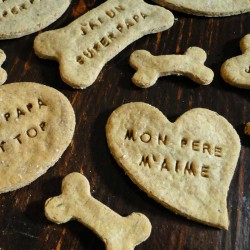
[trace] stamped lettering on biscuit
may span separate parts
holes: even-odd
[[[214,75],[213,71],[205,66],[204,67],[204,63],[207,57],[206,53],[203,49],[196,47],[190,47],[185,53],[184,55],[168,55],[154,56],[149,52],[145,50],[138,50],[132,53],[130,57],[130,65],[137,71],[132,79],[133,83],[139,87],[146,88],[151,86],[155,84],[158,78],[162,76],[173,75],[183,75],[190,78],[195,82],[202,85],[206,85],[211,83],[213,79]]]
[[[112,113],[106,125],[106,133],[108,145],[112,154],[118,163],[125,171],[132,180],[136,184],[150,196],[167,208],[190,219],[212,226],[227,229],[229,224],[227,208],[227,194],[240,152],[240,138],[232,126],[225,118],[210,110],[199,108],[190,110],[176,120],[175,123],[171,123],[159,110],[145,103],[130,103],[121,106]]]
[[[198,15],[201,16],[226,16],[235,15],[243,13],[248,12],[250,11],[250,1],[248,0],[198,0],[200,1],[194,0],[152,0],[155,2],[170,9],[177,10],[181,12]]]
[[[44,28],[53,22],[61,16],[65,11],[72,0],[11,0],[0,1],[0,39],[11,39],[16,38],[33,33]]]
[[[241,52],[242,50],[242,55],[237,56],[229,59],[224,62],[221,68],[221,75],[225,82],[229,83],[231,85],[239,88],[250,89],[250,34],[247,35],[241,39],[240,44]]]
[[[59,61],[60,67],[60,73],[63,81],[74,88],[79,88],[83,89],[93,84],[105,64],[106,63],[131,43],[147,34],[159,32],[170,28],[173,24],[174,18],[171,12],[161,7],[147,4],[142,0],[129,0],[125,1],[121,0],[108,0],[108,1],[87,13],[76,20],[66,27],[58,30],[45,32],[37,36],[34,43],[35,52],[40,58],[51,59]]]
[[[71,105],[66,97],[58,91],[52,88],[40,84],[32,83],[14,83],[5,85],[0,88],[0,123],[1,127],[0,134],[0,193],[11,191],[22,187],[30,183],[46,172],[50,167],[54,165],[61,156],[71,141],[73,135],[75,124],[75,116]]]
[[[5,82],[7,78],[7,74],[5,70],[2,68],[1,67],[4,61],[6,60],[6,56],[3,50],[0,49],[0,85],[1,85]]]
[[[45,214],[48,219],[58,224],[67,222],[70,220],[75,219],[95,232],[105,243],[106,249],[125,250],[132,250],[137,245],[146,240],[149,236],[151,232],[151,226],[150,222],[146,216],[140,213],[133,213],[127,217],[123,217],[92,197],[90,193],[90,188],[88,180],[80,173],[71,173],[64,178],[62,185],[62,195],[48,199],[45,204]]]

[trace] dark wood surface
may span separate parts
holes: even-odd
[[[57,62],[38,59],[34,54],[33,47],[34,34],[18,39],[6,41],[0,41],[0,47],[7,53],[7,59],[3,66],[8,73],[7,83],[26,81],[39,82],[53,87],[64,93],[68,97],[74,108],[77,120],[75,133],[72,143],[57,163],[44,175],[28,186],[19,190],[0,195],[0,249],[57,249],[55,250],[105,249],[104,244],[96,235],[76,221],[60,225],[53,224],[45,218],[43,209],[45,200],[60,193],[62,178],[73,171],[84,173],[89,180],[93,196],[120,214],[125,216],[135,211],[141,212],[148,216],[153,226],[152,233],[149,239],[135,249],[250,249],[250,137],[243,134],[243,124],[250,120],[250,90],[237,89],[225,83],[220,76],[219,72],[221,64],[228,58],[240,54],[239,41],[243,36],[250,32],[250,14],[221,18],[209,18],[197,17],[174,12],[176,19],[174,26],[167,31],[160,33],[146,36],[127,47],[104,67],[95,83],[85,90],[73,90],[60,79]],[[124,173],[110,154],[107,146],[105,134],[105,124],[112,111],[120,105],[132,101],[141,101],[146,102],[158,108],[172,121],[189,109],[197,107],[207,108],[217,112],[233,124],[240,136],[242,144],[242,150],[230,188],[228,196],[228,206],[230,222],[230,226],[228,231],[213,228],[188,220],[169,211],[148,197],[144,192],[140,191]],[[146,49],[155,55],[164,54],[183,53],[189,46],[198,46],[206,50],[208,54],[206,65],[213,69],[216,77],[210,86],[200,86],[183,77],[172,76],[159,79],[156,85],[148,89],[140,89],[132,84],[131,79],[135,71],[129,66],[128,61],[130,54],[137,49]],[[73,20],[104,1],[82,0],[73,0],[71,5],[65,14],[53,24],[49,26],[46,30],[54,29],[66,26]]]

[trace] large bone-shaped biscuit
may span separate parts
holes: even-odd
[[[133,83],[139,87],[146,88],[151,86],[155,84],[158,78],[162,76],[173,75],[183,75],[188,77],[198,84],[206,85],[211,83],[213,79],[214,75],[213,71],[205,66],[204,67],[204,63],[207,57],[206,53],[203,49],[196,47],[190,47],[185,53],[184,55],[168,55],[154,56],[147,51],[143,50],[139,50],[132,53],[130,59],[130,65],[137,71],[132,79]]]
[[[161,7],[148,4],[141,0],[133,1],[135,0],[108,0],[103,4],[96,8],[90,11],[73,22],[66,27],[58,30],[45,32],[37,36],[34,43],[35,53],[42,58],[55,60],[59,61],[61,78],[66,83],[74,88],[79,88],[83,89],[91,85],[95,81],[103,67],[106,63],[131,43],[136,40],[147,34],[159,32],[170,28],[174,22],[174,18],[171,12]]]
[[[7,78],[7,74],[5,70],[1,68],[1,67],[3,63],[6,59],[6,56],[3,50],[0,49],[0,85],[1,85],[5,82]]]
[[[221,68],[221,75],[225,82],[236,87],[247,89],[250,89],[250,33],[242,38],[240,42],[240,46],[242,53],[243,54],[229,59],[224,62]]]
[[[122,217],[106,206],[93,198],[90,193],[90,188],[88,180],[84,176],[79,173],[72,173],[64,178],[62,185],[62,195],[48,199],[45,204],[45,214],[48,219],[56,223],[64,223],[72,219],[76,219],[77,220],[95,232],[106,244],[106,249],[113,250],[125,250],[134,249],[134,247],[147,239],[151,232],[151,225],[147,217],[139,213],[133,213],[126,217]]]

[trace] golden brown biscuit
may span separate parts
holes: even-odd
[[[52,166],[56,163],[70,143],[74,132],[75,124],[75,117],[73,109],[67,98],[57,90],[40,84],[32,83],[15,83],[5,85],[0,88],[0,121],[1,125],[0,136],[0,193],[11,191],[27,185],[42,175]]]
[[[71,0],[6,0],[4,1],[0,1],[0,39],[11,39],[21,37],[35,32],[44,28],[59,18],[65,11],[71,2]]]
[[[106,246],[106,249],[123,250],[132,250],[137,245],[146,240],[149,236],[151,232],[151,226],[150,222],[146,216],[140,213],[133,213],[126,217],[122,217],[106,206],[91,196],[89,182],[81,173],[71,173],[64,178],[62,185],[62,195],[48,199],[45,204],[45,214],[48,219],[58,224],[67,222],[70,220],[75,219],[95,232],[104,242]]]
[[[78,88],[83,89],[93,84],[105,64],[131,43],[147,34],[160,32],[169,28],[174,24],[174,17],[171,12],[161,7],[147,4],[142,0],[109,0],[77,19],[66,27],[58,30],[45,32],[37,36],[34,43],[35,52],[39,57],[58,61],[60,65],[60,73],[63,81],[74,88]]]
[[[243,54],[229,59],[225,61],[221,67],[221,75],[225,82],[226,82],[231,85],[239,88],[250,89],[250,33],[242,38],[240,42],[240,46],[242,53]]]
[[[3,50],[0,49],[0,85],[1,85],[5,82],[7,78],[7,74],[5,70],[2,68],[1,67],[4,61],[6,60],[6,56]]]
[[[243,13],[248,12],[250,11],[250,1],[248,0],[152,0],[155,2],[161,5],[171,9],[186,13],[191,14],[202,16],[215,16],[215,17],[235,15]]]
[[[163,76],[174,75],[182,75],[187,77],[191,79],[195,82],[202,85],[207,85],[211,83],[213,79],[214,75],[213,71],[205,66],[204,63],[207,57],[206,53],[203,49],[196,47],[190,47],[185,53],[184,55],[168,55],[154,56],[149,52],[145,50],[138,50],[132,53],[129,60],[131,66],[137,71],[134,75],[132,79],[133,83],[139,87],[144,88],[150,87],[155,84],[158,78]]]
[[[227,207],[227,194],[240,152],[240,138],[230,123],[224,118],[216,113],[206,109],[199,108],[188,111],[172,123],[157,109],[145,103],[128,103],[116,109],[109,118],[106,127],[107,142],[111,152],[117,162],[125,171],[132,180],[136,184],[151,197],[167,208],[190,219],[212,226],[227,229],[229,225]]]

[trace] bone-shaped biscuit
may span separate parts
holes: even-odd
[[[236,15],[248,12],[250,11],[250,1],[248,0],[152,0],[155,2],[167,8],[194,15],[212,17],[212,16],[216,17]]]
[[[86,13],[64,28],[53,31],[45,32],[37,36],[34,42],[34,46],[35,52],[39,57],[47,59],[57,60],[60,65],[60,73],[63,81],[74,88],[78,88],[83,89],[93,84],[105,64],[131,43],[147,34],[160,32],[169,28],[174,24],[174,17],[171,12],[159,6],[147,4],[142,0],[109,0],[96,8]]]
[[[214,75],[213,71],[205,66],[204,67],[204,63],[207,57],[206,53],[203,49],[196,47],[190,47],[185,53],[184,55],[168,55],[154,56],[147,51],[143,50],[139,50],[132,53],[130,57],[130,65],[137,71],[134,75],[132,79],[133,83],[139,87],[146,88],[151,86],[155,84],[158,78],[162,76],[173,75],[183,75],[188,77],[198,84],[207,85],[211,83],[213,79]]]
[[[226,82],[231,85],[239,88],[250,89],[250,34],[248,34],[241,39],[240,44],[240,48],[242,53],[243,54],[229,59],[224,62],[221,67],[221,75],[225,82]]]
[[[1,67],[3,63],[6,59],[6,56],[3,50],[0,49],[0,85],[1,85],[5,82],[7,78],[7,74],[5,70],[1,68]]]
[[[72,173],[64,178],[62,185],[62,195],[48,199],[45,204],[45,214],[48,219],[56,223],[64,223],[72,219],[76,219],[77,220],[95,232],[105,243],[108,250],[125,250],[134,249],[134,247],[147,239],[151,232],[151,225],[148,219],[145,215],[138,213],[133,213],[126,217],[122,217],[109,208],[92,197],[90,193],[90,188],[88,180],[80,173]]]

